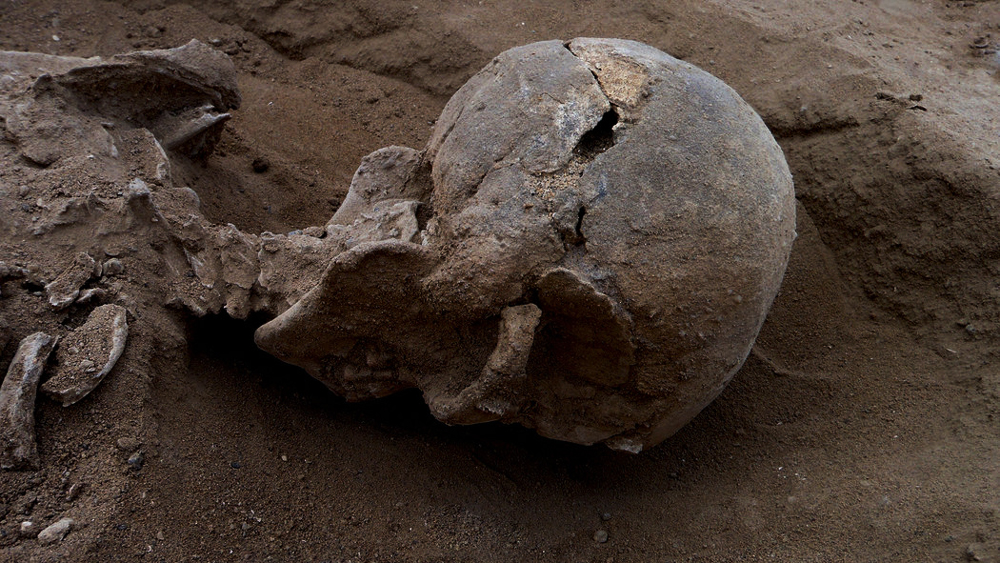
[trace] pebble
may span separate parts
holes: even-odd
[[[40,544],[45,545],[61,541],[69,532],[74,522],[72,518],[63,518],[41,531],[37,537]]]
[[[600,517],[602,521],[609,521],[612,517],[611,513],[607,512],[602,512],[604,513],[601,513]]]
[[[123,273],[124,267],[118,258],[111,258],[102,264],[102,276],[115,276]]]
[[[144,457],[142,451],[137,451],[129,457],[127,462],[129,466],[130,466],[137,471],[141,470],[143,465]]]
[[[995,562],[996,560],[992,555],[988,553],[989,551],[988,547],[982,543],[971,543],[966,550],[966,559],[970,561],[979,562]]]
[[[20,534],[23,536],[31,536],[35,530],[34,522],[30,521],[23,521],[20,525]]]
[[[593,537],[594,540],[599,543],[605,543],[609,540],[609,535],[607,531],[602,529],[598,529],[600,530],[595,531]]]

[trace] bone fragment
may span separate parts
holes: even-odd
[[[65,308],[74,302],[80,294],[80,288],[92,277],[95,267],[95,260],[85,253],[80,253],[75,258],[71,265],[67,268],[54,280],[45,286],[45,290],[49,303],[57,309]]]
[[[56,342],[55,338],[39,331],[23,339],[8,369],[7,374],[0,388],[0,469],[38,469],[38,457],[36,444],[34,410],[39,380],[46,362]]]
[[[467,387],[454,399],[437,401],[433,406],[443,421],[458,424],[474,424],[498,419],[508,411],[516,407],[521,387],[518,383],[524,380],[529,356],[542,313],[538,306],[530,304],[508,307],[502,311],[497,344],[479,378]]]
[[[124,350],[128,332],[125,307],[113,304],[108,304],[96,308],[90,315],[85,323],[68,335],[56,353],[58,366],[53,376],[42,385],[42,392],[66,406],[76,403],[92,391],[112,369]]]
[[[220,113],[210,104],[184,112],[176,117],[166,114],[154,128],[158,138],[162,140],[162,146],[168,150],[185,152],[191,156],[200,156],[209,154],[225,124],[231,117],[231,113]]]
[[[47,545],[61,541],[70,531],[74,523],[73,518],[63,518],[44,529],[38,534],[37,538],[39,543],[43,545]]]

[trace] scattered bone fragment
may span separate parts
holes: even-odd
[[[7,132],[23,156],[37,165],[46,167],[75,156],[118,158],[120,154],[109,129],[133,130],[136,123],[152,132],[162,146],[189,156],[203,156],[211,152],[229,115],[227,111],[239,107],[240,101],[234,66],[227,56],[195,39],[183,46],[172,49],[133,52],[109,57],[80,58],[0,51],[7,67],[20,77],[39,76],[34,82],[22,85],[24,92],[9,104],[0,99],[0,113],[5,119]]]
[[[0,389],[0,469],[35,469],[39,466],[35,434],[34,410],[39,381],[48,357],[56,343],[57,339],[39,331],[23,339],[9,367],[5,378]]]
[[[93,276],[95,268],[95,260],[86,253],[79,253],[68,267],[51,282],[44,287],[49,303],[57,309],[65,308],[74,302],[80,294],[81,287]]]
[[[49,545],[61,541],[71,531],[74,521],[72,518],[63,518],[43,529],[37,537],[39,543],[43,545]]]
[[[84,304],[103,299],[107,294],[106,290],[99,288],[82,289],[75,302],[78,304]]]
[[[64,338],[62,344],[56,352],[57,366],[53,375],[42,386],[43,393],[66,406],[76,403],[92,391],[114,367],[125,347],[128,331],[126,309],[120,305],[110,304],[98,307],[92,311],[87,321]]]
[[[193,157],[205,156],[211,152],[220,135],[225,124],[232,116],[228,113],[219,113],[212,105],[206,105],[175,115],[165,114],[154,127],[154,134],[158,133],[158,138],[162,140],[162,146],[166,149],[172,151],[178,151]]]

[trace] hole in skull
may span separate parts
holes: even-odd
[[[605,113],[595,127],[582,136],[574,151],[581,156],[591,158],[604,152],[614,145],[614,134],[613,127],[619,122],[619,117],[613,106],[610,110]]]
[[[416,210],[416,217],[418,225],[418,232],[422,232],[426,230],[428,222],[434,216],[434,209],[432,203],[428,202],[429,203],[421,203]]]

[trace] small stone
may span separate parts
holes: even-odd
[[[608,521],[612,518],[612,514],[608,512],[605,512],[601,513],[600,517],[602,521]]]
[[[141,451],[137,451],[128,458],[127,462],[130,467],[137,471],[141,470],[143,465],[144,460],[144,456]]]
[[[124,272],[124,267],[118,258],[111,258],[102,264],[102,275],[106,277],[109,276],[116,276]]]
[[[83,487],[80,483],[75,483],[71,485],[67,491],[65,498],[66,501],[70,502],[76,499]]]
[[[164,541],[165,537],[162,531],[158,531],[156,534],[156,539],[159,541]]]
[[[609,535],[607,531],[602,529],[598,529],[600,530],[595,531],[593,537],[594,540],[599,543],[605,543],[609,540]]]
[[[22,521],[20,527],[20,534],[25,537],[34,535],[35,531],[35,524],[31,521]]]
[[[243,466],[238,462],[234,462],[231,462],[230,466],[234,469],[239,469]]]
[[[966,557],[968,561],[979,562],[994,563],[998,560],[990,554],[987,545],[983,543],[971,543],[966,550]]]
[[[38,540],[40,544],[45,545],[51,544],[60,541],[68,534],[72,527],[74,520],[70,518],[63,518],[41,531],[38,535]]]

